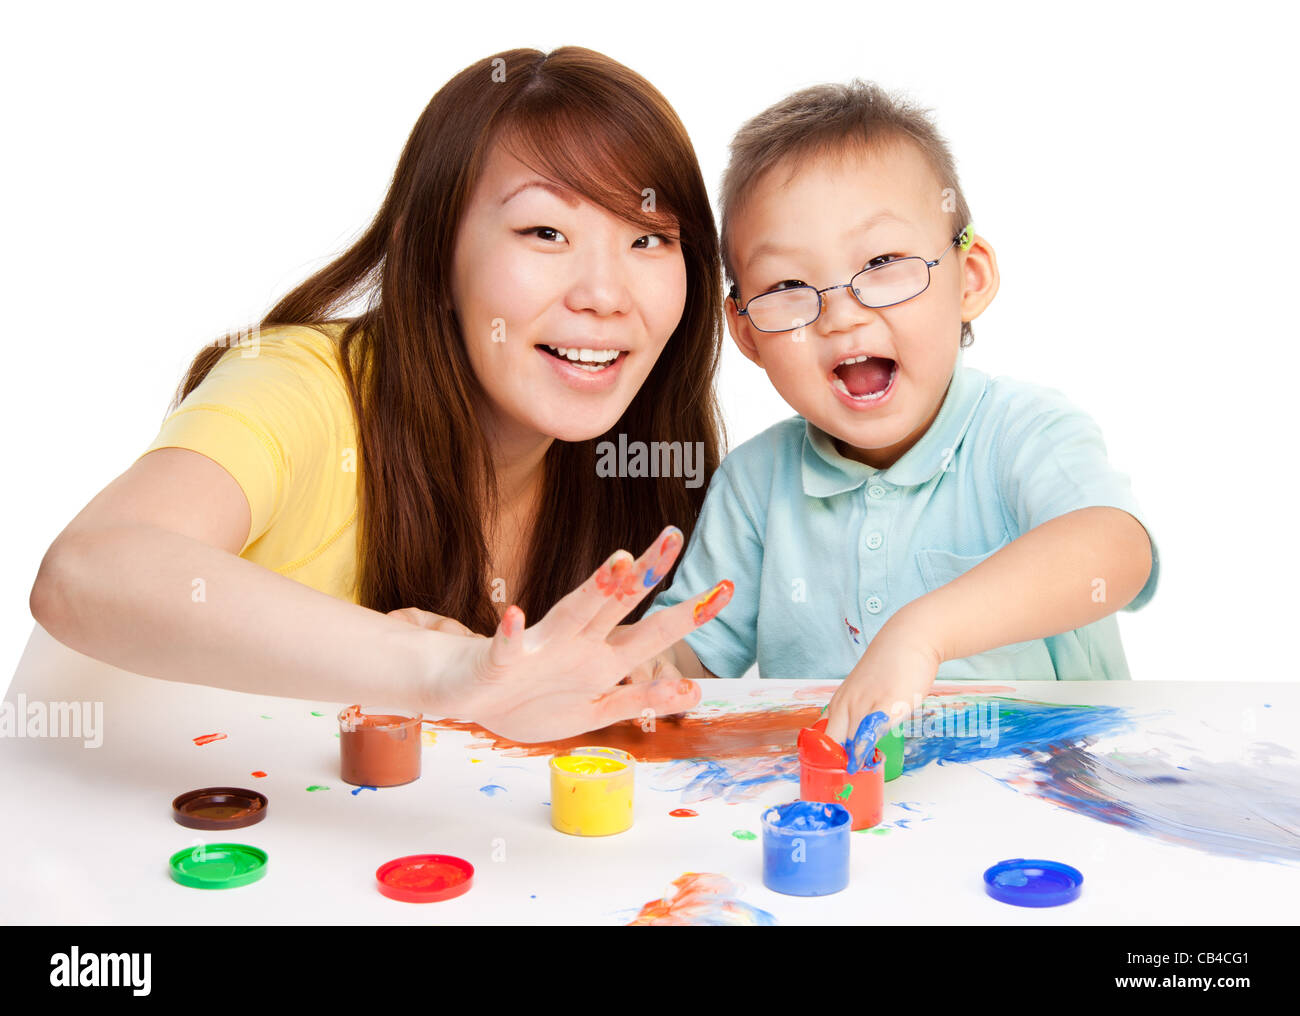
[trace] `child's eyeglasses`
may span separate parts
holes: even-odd
[[[819,289],[806,285],[771,291],[753,297],[737,314],[749,317],[754,329],[765,332],[784,332],[812,324],[820,315],[824,307],[823,294],[841,288],[850,288],[854,296],[865,308],[878,309],[896,305],[920,295],[930,285],[930,272],[955,245],[960,244],[963,250],[969,249],[973,238],[973,224],[968,224],[933,261],[917,256],[904,257],[864,269],[852,277],[849,283]],[[730,296],[739,303],[738,288],[733,285]]]

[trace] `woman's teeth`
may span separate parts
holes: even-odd
[[[552,346],[543,344],[544,348],[559,358],[568,360],[572,365],[590,372],[597,372],[606,368],[618,358],[622,351],[609,349],[603,350],[596,350],[587,348],[565,347]]]

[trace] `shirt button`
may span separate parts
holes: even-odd
[[[874,615],[879,613],[884,605],[878,597],[873,596],[867,600],[865,605],[868,612]]]
[[[879,499],[883,497],[886,492],[884,487],[878,484],[873,484],[867,489],[868,496],[874,499]]]
[[[883,537],[881,533],[877,531],[871,533],[867,538],[866,543],[867,547],[873,550],[877,549],[882,545]]]

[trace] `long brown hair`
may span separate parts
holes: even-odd
[[[507,50],[462,70],[432,97],[403,148],[389,192],[370,227],[351,248],[285,296],[259,324],[259,328],[344,322],[338,356],[357,420],[359,463],[358,601],[378,611],[415,606],[457,619],[475,631],[489,635],[498,623],[491,601],[486,523],[496,515],[497,487],[489,447],[474,406],[485,397],[465,349],[451,297],[452,258],[457,232],[491,144],[499,139],[534,169],[636,225],[663,232],[667,215],[675,218],[688,280],[684,315],[637,395],[610,432],[584,442],[553,441],[544,459],[544,480],[520,588],[508,594],[534,622],[618,548],[641,552],[665,524],[675,523],[689,540],[709,478],[718,465],[723,428],[714,390],[721,340],[721,279],[718,240],[706,190],[689,137],[666,99],[641,76],[597,51],[565,46],[548,54],[529,49]],[[702,449],[702,484],[692,489],[673,476],[603,479],[596,474],[597,444],[623,434],[631,442],[676,441]],[[226,351],[223,341],[198,353],[176,395],[176,405],[193,390]],[[330,317],[360,296],[367,297],[365,312],[352,319]],[[655,193],[650,212],[643,205],[647,186]]]

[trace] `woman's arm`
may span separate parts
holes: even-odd
[[[212,459],[184,448],[162,448],[145,455],[95,497],[52,544],[42,562],[29,599],[33,616],[55,638],[79,652],[129,671],[157,678],[262,694],[328,701],[415,702],[430,675],[422,672],[427,656],[407,621],[335,598],[237,556],[249,533],[250,511],[244,493],[233,477]],[[461,641],[453,635],[422,631],[427,640],[445,639],[450,661]]]
[[[569,736],[627,718],[681,712],[699,701],[698,685],[671,677],[627,688],[616,684],[628,670],[672,645],[727,603],[731,585],[723,582],[698,603],[687,601],[614,633],[615,626],[650,590],[645,575],[666,573],[680,549],[681,538],[658,541],[638,561],[622,550],[529,629],[519,609],[511,606],[492,640],[453,634],[336,599],[237,556],[248,536],[251,513],[242,489],[220,465],[193,450],[165,448],[148,453],[100,493],[57,538],[43,560],[29,600],[34,617],[57,639],[87,655],[146,676],[254,693],[328,701],[406,704],[430,714],[475,720],[508,738],[537,741]]]

